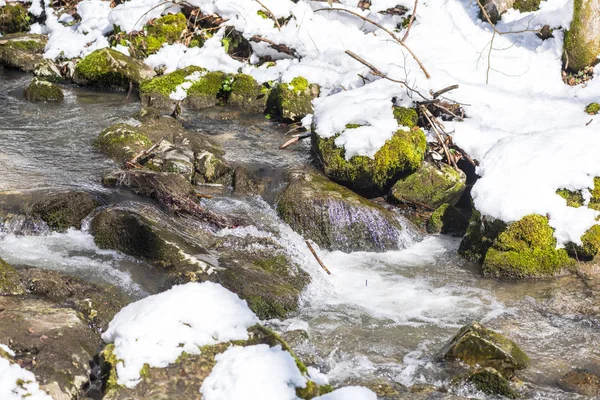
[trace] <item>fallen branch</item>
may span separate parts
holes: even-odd
[[[196,196],[197,198],[212,199],[213,196],[200,193],[196,193]]]
[[[136,155],[130,160],[125,163],[125,168],[128,169],[136,168],[138,164],[138,161],[144,158],[145,158],[153,151],[162,143],[164,139],[160,139],[148,149],[141,152]]]
[[[407,38],[408,36],[413,23],[416,15],[417,6],[418,4],[418,0],[415,0],[415,5],[414,3],[413,11],[410,18],[406,31],[401,41],[404,42]]]
[[[258,4],[264,8],[269,16],[275,23],[279,31],[281,31],[281,27],[277,19],[270,9],[263,4],[260,0],[255,0]]]
[[[458,84],[452,85],[437,91],[431,95],[435,99],[442,95],[443,94],[448,92],[459,88],[459,85]]]
[[[264,42],[270,45],[271,48],[277,51],[292,56],[290,57],[298,58],[296,50],[282,44],[278,44],[272,41],[261,36],[255,35],[250,38],[250,41],[255,42]]]
[[[391,31],[380,24],[353,11],[345,9],[339,8],[324,8],[315,10],[315,12],[324,11],[339,11],[346,12],[355,16],[365,21],[370,23],[388,33],[395,41],[406,49],[417,63],[427,78],[431,78],[431,77],[424,65],[421,62],[413,51],[408,47],[404,41],[399,38]]]
[[[281,148],[279,149],[284,149],[295,143],[299,142],[299,141],[310,137],[311,135],[311,133],[304,133],[306,134],[302,134],[294,136],[293,138],[287,141],[279,147]]]
[[[314,249],[308,240],[305,241],[305,242],[313,255],[322,268],[326,271],[328,275],[331,275],[331,273],[318,256]]]
[[[444,140],[443,141],[442,136],[436,124],[434,123],[432,118],[435,118],[430,112],[424,105],[418,105],[422,113],[428,121],[431,127],[434,132],[439,143],[442,147],[446,156],[448,164],[453,166],[454,168],[458,170],[458,168],[453,158],[452,158]]]

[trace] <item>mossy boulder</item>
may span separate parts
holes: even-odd
[[[185,90],[188,96],[182,101],[183,106],[193,109],[201,109],[211,107],[218,104],[226,74],[219,72],[208,72],[204,69],[199,67],[191,66],[153,79],[143,83],[140,86],[140,95],[144,105],[160,108],[165,108],[172,109],[177,102],[169,97],[178,87],[187,81],[189,87]]]
[[[466,175],[460,170],[456,170],[450,165],[443,163],[438,166],[430,162],[424,162],[418,170],[411,174],[402,178],[395,183],[391,189],[390,196],[394,201],[410,203],[420,205],[426,205],[432,208],[437,208],[446,203],[454,206],[459,200],[463,193],[466,187]]]
[[[577,393],[584,396],[588,396],[594,398],[598,398],[600,395],[600,375],[592,372],[581,369],[574,369],[559,379],[558,384],[564,391]]]
[[[587,67],[595,65],[600,54],[600,0],[574,0],[574,10],[571,25],[565,36],[564,46],[565,64],[569,70],[576,72],[582,70]]]
[[[0,7],[0,33],[4,35],[29,31],[30,23],[30,18],[27,9],[21,4],[18,3],[14,4],[10,4]]]
[[[486,254],[483,263],[483,273],[490,276],[515,278],[549,276],[555,275],[564,269],[574,266],[575,261],[569,257],[565,249],[556,249],[557,242],[553,235],[554,231],[549,225],[547,217],[538,215],[529,215],[510,225],[504,232],[500,233]]]
[[[220,184],[230,184],[232,181],[233,170],[223,157],[208,150],[204,150],[196,155],[195,162],[195,182],[205,184],[205,183]]]
[[[477,210],[473,209],[471,217],[468,224],[466,233],[461,242],[459,248],[458,253],[467,259],[481,264],[483,261],[488,250],[492,245],[500,233],[506,230],[507,224],[500,220],[481,215]]]
[[[24,92],[24,97],[28,100],[33,102],[42,101],[58,101],[63,100],[64,96],[62,89],[58,86],[50,82],[36,78],[34,78]]]
[[[123,163],[129,160],[137,154],[151,146],[152,142],[145,134],[142,130],[137,127],[122,123],[118,123],[107,128],[101,132],[94,142],[94,146],[99,150],[114,160]]]
[[[233,83],[231,86],[231,92],[227,100],[227,104],[240,108],[243,112],[252,113],[261,113],[265,112],[270,91],[271,90],[264,85],[258,84],[251,75],[242,74],[238,74],[233,77]]]
[[[457,335],[448,342],[442,349],[439,354],[439,358],[448,361],[459,361],[471,367],[483,368],[490,367],[500,372],[503,376],[508,378],[512,377],[517,370],[525,369],[529,364],[529,359],[517,344],[498,333],[492,330],[486,328],[475,321],[461,328]]]
[[[401,176],[417,170],[423,162],[426,146],[426,141],[423,131],[415,127],[408,131],[402,130],[397,131],[375,154],[373,158],[362,156],[355,156],[347,160],[345,156],[345,149],[334,144],[337,136],[324,139],[313,131],[312,138],[312,144],[313,150],[326,176],[333,180],[359,192],[380,192],[386,189],[397,179]]]
[[[587,105],[585,109],[585,112],[591,115],[595,115],[599,113],[600,111],[600,104],[595,102]]]
[[[523,13],[524,12],[531,12],[539,10],[540,6],[542,0],[515,0],[513,6],[513,8]]]
[[[0,257],[0,296],[9,295],[17,295],[25,293],[25,290],[19,275],[15,269],[3,260]]]
[[[81,60],[77,63],[73,77],[73,81],[79,85],[94,86],[109,89],[127,89],[131,83],[137,85],[144,81],[153,78],[156,74],[152,68],[142,62],[110,48],[104,48],[93,52]]]
[[[454,206],[446,203],[437,208],[430,217],[427,223],[427,229],[429,233],[457,234],[460,235],[464,234],[469,224],[467,218]]]
[[[303,362],[294,354],[288,345],[279,335],[267,328],[256,324],[248,329],[249,339],[201,347],[199,355],[192,355],[185,353],[174,362],[163,368],[144,367],[141,380],[132,390],[116,384],[116,367],[117,361],[114,355],[114,345],[108,345],[102,352],[104,378],[107,390],[103,399],[108,400],[142,399],[149,398],[163,399],[194,400],[199,399],[199,389],[218,361],[214,358],[232,346],[242,346],[267,345],[271,347],[279,346],[293,356],[299,371],[308,378],[307,369]],[[328,386],[321,387],[315,383],[309,380],[305,389],[299,388],[296,395],[301,399],[310,399],[326,393],[330,390]]]
[[[465,383],[486,394],[503,396],[510,399],[516,399],[521,397],[517,391],[512,387],[511,382],[496,370],[497,369],[487,367],[489,368],[482,368],[470,373],[461,374],[453,380],[455,384],[461,384]]]
[[[184,14],[179,13],[175,14],[170,14],[154,20],[147,24],[145,28],[145,33],[132,37],[131,42],[136,51],[136,56],[143,58],[155,53],[159,51],[164,44],[172,44],[181,40],[183,32],[187,29],[187,20]]]
[[[383,207],[360,196],[348,189],[331,181],[327,178],[317,173],[294,173],[291,183],[279,198],[277,208],[279,216],[297,232],[312,240],[320,246],[332,250],[341,250],[346,252],[359,251],[386,251],[398,248],[400,234],[402,227],[396,215]]]
[[[47,37],[42,35],[32,34],[13,34],[0,37],[0,66],[17,69],[28,72],[35,70],[37,66],[41,63],[43,59],[42,55],[44,51],[47,41]]]
[[[33,204],[31,213],[35,217],[41,218],[52,230],[61,231],[65,231],[69,228],[81,229],[81,223],[93,210],[101,204],[98,198],[90,193],[77,191],[78,192],[68,192],[51,195]]]
[[[15,353],[19,363],[35,374],[42,390],[46,391],[55,399],[65,399],[78,398],[82,395],[84,384],[88,381],[91,370],[90,364],[101,342],[99,335],[79,318],[77,311],[51,301],[33,296],[0,296],[0,307],[3,311],[0,326],[0,343],[10,343],[11,348]]]
[[[577,245],[573,243],[568,243],[565,247],[568,253],[577,260],[584,261],[590,261],[597,255],[600,250],[600,225],[594,225],[587,230],[581,238],[581,245]]]
[[[584,196],[582,191],[578,190],[570,190],[563,188],[558,189],[555,193],[564,198],[567,202],[567,206],[576,208],[584,206],[585,202]],[[595,177],[593,181],[595,185],[591,188],[588,188],[591,196],[587,205],[587,207],[595,210],[600,211],[600,177]]]
[[[277,115],[281,119],[289,121],[299,121],[307,115],[313,113],[312,101],[319,96],[319,86],[315,84],[310,84],[304,77],[296,77],[288,83],[281,83],[273,90],[274,102]]]

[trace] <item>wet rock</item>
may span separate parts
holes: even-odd
[[[316,173],[298,173],[292,176],[292,181],[279,199],[277,209],[279,216],[295,230],[322,247],[333,250],[341,250],[346,252],[357,251],[384,251],[398,248],[400,231],[402,227],[394,213],[368,200]]]
[[[559,379],[558,383],[563,390],[580,394],[586,396],[597,398],[600,394],[600,376],[581,369],[576,369],[571,371]]]
[[[191,182],[194,176],[194,154],[189,145],[183,144],[175,145],[165,140],[164,139],[154,151],[152,155],[144,165],[147,168],[153,170],[173,173],[181,175]]]
[[[43,59],[36,68],[33,72],[36,77],[42,80],[50,82],[62,82],[63,78],[61,73],[54,61],[50,59]]]
[[[416,204],[424,204],[433,208],[437,208],[446,203],[452,205],[456,205],[465,190],[466,184],[466,175],[461,171],[457,171],[449,165],[442,163],[439,167],[432,163],[428,162],[424,162],[418,170],[396,182],[390,191],[390,195],[392,199],[398,202],[406,202]]]
[[[29,31],[30,21],[27,10],[22,4],[17,3],[15,4],[10,4],[0,7],[0,34],[4,35]]]
[[[564,249],[556,249],[557,242],[554,236],[554,229],[549,226],[547,217],[536,215],[529,215],[512,224],[504,231],[500,233],[487,252],[483,261],[483,273],[490,276],[518,278],[527,277],[552,276],[559,273],[564,269],[572,267],[576,262],[568,256]]]
[[[600,250],[600,225],[594,225],[587,230],[581,238],[581,245],[577,245],[571,242],[566,244],[565,248],[569,254],[577,260],[584,261],[590,261],[597,255]]]
[[[42,389],[52,392],[55,399],[65,399],[78,398],[83,385],[87,382],[90,371],[89,363],[92,359],[101,341],[98,335],[80,320],[75,310],[56,305],[52,302],[46,300],[19,296],[0,296],[0,309],[4,309],[0,316],[0,343],[9,343],[21,365],[35,374]]]
[[[513,7],[514,0],[484,0],[481,2],[492,23],[496,24],[501,18],[501,15]],[[479,18],[486,22],[485,15],[480,9]]]
[[[284,120],[299,121],[307,115],[313,113],[312,101],[319,96],[319,87],[315,84],[310,84],[304,77],[296,77],[289,83],[284,83],[280,84],[273,90],[274,102],[276,106],[277,116]]]
[[[157,52],[165,44],[172,44],[179,41],[187,27],[187,20],[184,14],[179,13],[175,14],[169,14],[156,19],[145,27],[145,33],[132,37],[131,44],[134,50],[134,53],[137,58],[144,58]]]
[[[480,391],[486,394],[503,396],[507,398],[514,399],[521,397],[517,391],[512,387],[511,382],[507,379],[494,368],[483,368],[470,373],[464,374],[454,379],[454,384],[466,384],[471,385]]]
[[[438,233],[464,235],[469,223],[466,217],[454,206],[446,203],[437,208],[435,212],[432,214],[427,222],[427,231],[434,234]]]
[[[296,330],[287,331],[281,334],[282,339],[289,344],[291,348],[296,348],[309,341],[309,335],[307,331],[300,329],[294,329]]]
[[[94,146],[114,160],[123,163],[133,158],[135,155],[148,148],[152,145],[151,140],[137,127],[122,123],[118,123],[109,127],[102,131],[98,137],[94,142]]]
[[[58,101],[63,100],[64,96],[61,88],[54,84],[50,82],[36,78],[34,78],[24,92],[24,97],[28,100],[33,102],[42,101]]]
[[[264,193],[266,185],[261,179],[250,172],[244,167],[239,166],[235,168],[233,175],[233,186],[235,193],[246,195],[260,195]]]
[[[173,109],[177,101],[170,98],[171,93],[175,92],[181,84],[186,83],[187,88],[182,90],[187,94],[182,102],[182,106],[192,109],[202,109],[214,106],[219,102],[219,98],[226,75],[221,72],[209,72],[204,69],[199,67],[191,66],[150,80],[145,82],[140,85],[140,94],[143,105],[161,108]]]
[[[379,192],[385,190],[401,176],[417,170],[423,162],[426,146],[426,141],[423,131],[415,127],[410,127],[410,131],[400,130],[390,139],[384,145],[372,158],[364,156],[355,156],[348,160],[345,156],[345,149],[339,147],[334,143],[337,137],[323,138],[313,132],[312,137],[312,144],[313,150],[326,176],[333,180],[359,192]],[[350,126],[346,129],[352,129],[357,127]]]
[[[232,169],[224,159],[219,155],[207,150],[205,150],[197,154],[195,162],[195,169],[196,173],[195,182],[200,183],[228,184],[232,181]]]
[[[32,215],[43,220],[52,230],[61,231],[65,231],[69,228],[81,229],[81,223],[93,210],[101,204],[97,197],[87,192],[67,192],[49,196],[37,202],[32,205]]]
[[[32,34],[13,34],[0,37],[0,66],[11,68],[19,69],[27,72],[35,70],[37,66],[41,63],[43,59],[42,55],[47,41],[47,37],[42,35]]]
[[[183,354],[173,363],[163,368],[144,368],[141,381],[132,390],[116,384],[116,358],[112,353],[113,345],[107,346],[103,352],[104,362],[107,384],[104,400],[164,399],[195,400],[199,399],[199,389],[216,364],[215,356],[227,350],[231,345],[246,346],[265,344],[271,347],[278,346],[291,353],[296,360],[296,365],[303,374],[307,373],[306,367],[293,353],[287,344],[278,335],[266,328],[259,325],[248,328],[249,340],[226,343],[203,347],[200,355]],[[310,380],[306,389],[298,389],[297,396],[302,399],[309,399],[329,391],[328,387],[321,387]]]
[[[73,77],[74,82],[81,85],[94,86],[110,89],[127,89],[130,84],[139,84],[144,81],[153,78],[156,74],[152,68],[140,61],[109,48],[104,48],[93,52],[77,63]]]
[[[458,334],[447,343],[441,351],[439,357],[447,361],[460,361],[472,367],[494,368],[506,377],[512,377],[515,371],[526,368],[529,364],[529,360],[526,354],[521,350],[517,344],[498,333],[484,327],[476,322],[474,322],[461,328]]]
[[[569,70],[577,72],[595,64],[600,53],[600,0],[574,0],[574,13],[570,28],[565,35],[564,47],[565,53],[565,61]]]
[[[20,276],[14,268],[0,258],[0,296],[9,295],[17,295],[25,293],[24,285],[22,284]]]
[[[475,262],[482,263],[488,250],[492,245],[500,233],[506,230],[507,224],[500,220],[482,216],[478,211],[474,209],[468,225],[466,233],[461,242],[459,248],[458,253],[467,259]]]
[[[271,90],[264,85],[258,84],[251,76],[244,74],[238,74],[233,77],[233,83],[231,87],[231,92],[227,100],[227,104],[234,106],[247,113],[264,113],[267,107],[267,102],[270,91]]]

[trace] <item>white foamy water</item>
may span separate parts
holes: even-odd
[[[131,258],[114,251],[102,250],[95,245],[93,236],[71,228],[68,232],[34,236],[19,236],[11,234],[4,234],[0,236],[0,257],[10,264],[37,267],[71,274],[96,283],[108,283],[122,288],[129,294],[135,297],[143,297],[149,294],[132,276],[132,272],[138,267],[143,268],[143,264]]]

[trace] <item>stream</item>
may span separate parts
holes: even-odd
[[[303,295],[301,309],[284,321],[272,320],[265,323],[281,332],[302,329],[308,331],[310,339],[293,345],[300,356],[326,373],[334,385],[380,379],[409,386],[419,383],[447,386],[452,376],[435,358],[436,353],[463,325],[476,320],[516,341],[531,358],[531,366],[518,375],[526,384],[524,393],[532,399],[575,399],[581,397],[563,392],[557,385],[557,379],[575,367],[592,369],[600,364],[600,323],[582,313],[580,305],[586,302],[585,286],[575,278],[510,282],[482,278],[476,266],[461,259],[456,253],[461,239],[447,236],[426,236],[405,224],[401,250],[382,253],[350,253],[318,251],[332,275],[327,277],[306,247],[303,238],[278,219],[274,210],[275,194],[285,186],[285,172],[293,168],[306,168],[311,162],[309,144],[305,141],[284,151],[278,149],[287,130],[259,116],[241,116],[228,108],[182,114],[185,128],[209,134],[224,147],[226,159],[235,165],[242,165],[271,179],[265,197],[236,197],[227,189],[205,188],[214,198],[206,205],[214,210],[237,214],[252,220],[251,226],[227,230],[228,234],[275,238],[312,277],[312,282]],[[125,93],[106,93],[69,87],[61,104],[30,103],[21,98],[30,76],[0,70],[0,207],[10,209],[25,198],[67,189],[80,189],[99,193],[112,202],[134,207],[153,207],[150,203],[125,191],[102,188],[100,180],[101,173],[117,166],[94,149],[91,143],[106,126],[127,119],[139,109],[139,103],[125,100]],[[81,230],[56,233],[4,224],[0,226],[0,257],[12,264],[35,266],[70,273],[92,282],[104,282],[116,285],[134,298],[142,298],[158,291],[162,283],[152,267],[129,256],[97,248],[85,225]],[[464,390],[460,395],[483,399],[492,397]]]

